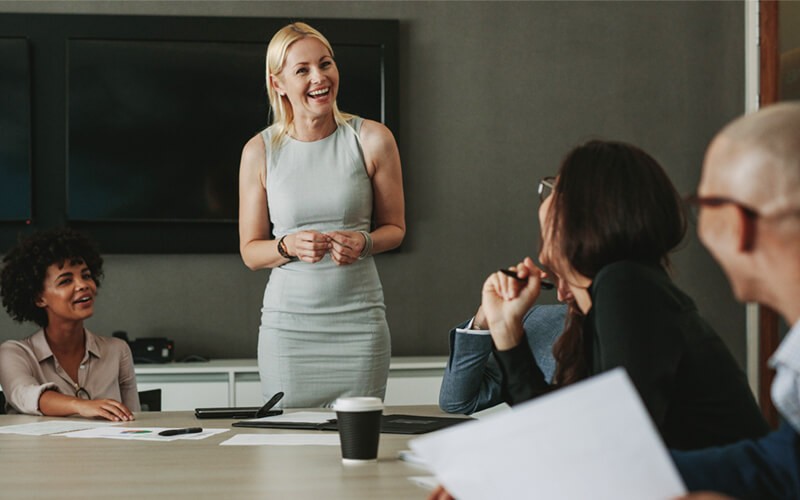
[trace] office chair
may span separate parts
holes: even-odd
[[[138,393],[140,401],[141,411],[147,411],[154,412],[161,411],[161,389],[151,389],[153,390],[139,391]]]
[[[1,390],[0,393],[0,414],[6,414],[5,407],[6,400],[3,392]]]

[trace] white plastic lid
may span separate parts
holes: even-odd
[[[383,409],[383,403],[379,397],[343,397],[337,399],[332,407],[336,411],[347,411],[356,412],[377,411]]]

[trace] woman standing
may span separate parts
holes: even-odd
[[[34,234],[8,252],[0,278],[2,301],[10,316],[17,321],[33,321],[41,327],[39,331],[21,341],[11,340],[0,345],[0,383],[7,399],[7,409],[13,413],[55,416],[79,415],[117,421],[134,420],[133,411],[140,411],[135,374],[130,349],[122,339],[94,335],[84,328],[84,321],[93,315],[95,299],[102,274],[102,259],[90,241],[80,234],[68,229],[58,229]]]
[[[240,171],[240,251],[245,264],[252,269],[273,268],[264,294],[258,351],[262,390],[266,398],[281,390],[286,394],[281,403],[284,407],[330,406],[336,398],[347,395],[384,397],[391,349],[382,289],[372,255],[398,247],[406,233],[401,168],[398,150],[391,132],[382,124],[340,112],[335,104],[340,79],[330,44],[321,33],[304,23],[293,23],[276,32],[267,49],[267,86],[274,124],[248,141],[243,150]]]

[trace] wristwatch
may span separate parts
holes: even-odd
[[[291,261],[297,260],[297,257],[289,254],[284,240],[286,236],[286,234],[279,239],[277,246],[277,249],[280,255],[285,258]]]

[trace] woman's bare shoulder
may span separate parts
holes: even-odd
[[[395,140],[391,131],[383,124],[373,120],[363,119],[359,135],[362,142],[365,148],[375,151],[382,151],[395,146]]]

